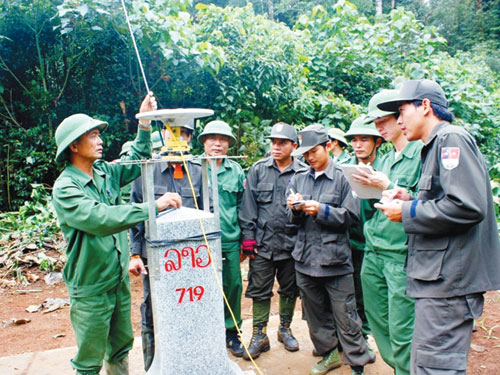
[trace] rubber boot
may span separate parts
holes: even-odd
[[[246,360],[250,360],[250,355],[254,359],[258,358],[260,355],[262,353],[270,350],[270,346],[269,339],[267,335],[267,327],[264,323],[260,323],[258,326],[254,326],[252,336],[250,343],[248,347],[248,353],[245,351],[243,354],[243,358]]]
[[[289,298],[280,296],[279,306],[280,314],[280,326],[277,335],[278,341],[283,343],[286,350],[293,352],[299,350],[299,346],[298,342],[291,332],[290,326],[293,316],[296,302],[296,298]]]
[[[342,360],[339,353],[337,349],[334,349],[327,354],[324,358],[311,368],[310,375],[323,375],[327,374],[331,370],[340,367],[342,364]]]
[[[368,338],[366,338],[366,341],[368,350],[369,358],[368,363],[370,363],[371,364],[376,362],[376,354],[374,350],[372,348],[368,341]]]
[[[154,329],[146,326],[142,326],[141,329],[142,345],[144,365],[144,368],[147,373],[153,361],[154,357],[155,346],[154,337]]]
[[[129,363],[128,356],[127,356],[118,361],[119,362],[111,363],[105,361],[104,366],[105,364],[105,370],[106,375],[128,375],[129,373]]]

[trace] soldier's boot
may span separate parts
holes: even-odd
[[[280,326],[278,330],[277,337],[278,341],[284,344],[285,349],[292,352],[299,350],[299,346],[298,342],[292,333],[290,326],[291,322],[287,320],[280,316]]]
[[[153,361],[154,357],[155,346],[154,337],[154,329],[151,327],[147,327],[143,325],[141,326],[142,348],[143,352],[144,368],[147,373]]]
[[[123,358],[117,362],[112,363],[105,361],[104,366],[105,364],[105,371],[106,375],[129,375],[129,363],[128,356]]]
[[[286,350],[294,352],[299,350],[299,346],[298,342],[292,333],[290,326],[293,316],[296,302],[296,298],[291,298],[280,296],[279,304],[280,318],[280,326],[277,335],[278,341],[283,343]]]
[[[351,375],[364,375],[364,367],[362,366],[351,366]]]
[[[327,374],[331,370],[340,367],[343,363],[339,353],[337,349],[331,351],[325,356],[324,356],[322,360],[312,367],[310,371],[310,375],[323,375]]]
[[[244,352],[244,349],[237,331],[233,330],[226,330],[226,347],[230,350],[231,354],[237,357],[242,357]]]
[[[243,358],[246,360],[250,360],[250,355],[254,359],[258,358],[260,355],[262,353],[270,350],[270,344],[269,339],[267,335],[267,327],[265,323],[261,323],[257,325],[259,326],[254,326],[252,336],[250,343],[248,347],[248,353],[245,351],[243,354]]]

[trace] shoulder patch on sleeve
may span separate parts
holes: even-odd
[[[441,150],[441,161],[444,168],[448,170],[451,170],[455,168],[459,165],[460,157],[460,148],[458,147],[443,147]]]

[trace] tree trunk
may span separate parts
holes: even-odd
[[[269,19],[274,20],[274,5],[272,0],[267,0],[268,6]]]
[[[475,18],[477,21],[478,27],[478,31],[481,36],[481,40],[484,40],[484,22],[483,5],[483,1],[481,0],[476,0],[475,3],[475,12],[476,10]]]
[[[376,0],[376,14],[378,15],[382,15],[383,11],[383,0]]]
[[[396,7],[396,0],[391,0],[391,9],[395,9]]]

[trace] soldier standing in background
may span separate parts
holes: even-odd
[[[296,283],[294,263],[291,253],[295,244],[297,229],[296,225],[288,223],[286,207],[286,192],[291,179],[296,172],[306,170],[307,166],[290,155],[297,146],[297,132],[292,126],[279,122],[273,126],[269,138],[271,142],[270,148],[271,156],[256,162],[248,171],[239,217],[242,230],[242,254],[250,257],[249,281],[245,297],[253,299],[253,333],[248,349],[250,356],[255,359],[263,352],[270,350],[269,340],[266,331],[270,310],[273,285],[276,276],[278,283],[280,326],[278,332],[278,341],[282,342],[288,351],[299,351],[299,345],[290,328],[294,312],[298,291]],[[243,358],[250,359],[249,355],[245,352]]]

